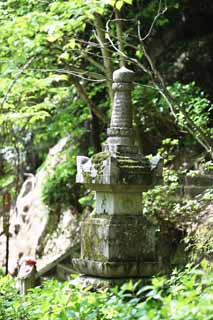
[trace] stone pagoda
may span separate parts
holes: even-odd
[[[142,192],[152,187],[158,180],[161,174],[159,158],[155,158],[150,161],[139,153],[138,148],[134,143],[133,121],[132,116],[131,94],[134,78],[134,72],[124,67],[114,72],[113,79],[114,100],[110,126],[107,131],[108,138],[103,147],[103,151],[90,158],[77,156],[77,183],[85,184],[88,189],[95,191],[96,197],[96,206],[94,212],[81,224],[81,257],[73,260],[74,269],[85,275],[110,279],[121,278],[135,278],[148,277],[159,272],[161,267],[157,256],[155,227],[142,215]]]

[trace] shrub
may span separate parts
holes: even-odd
[[[100,290],[95,292],[90,291],[91,288],[83,288],[79,285],[74,285],[73,280],[62,283],[55,280],[49,280],[44,282],[43,286],[32,289],[26,296],[19,296],[14,286],[14,280],[10,277],[4,277],[0,278],[0,319],[3,320],[69,320],[106,320],[110,319],[123,320],[132,320],[136,319],[145,320],[158,320],[162,319],[177,320],[212,320],[213,291],[213,268],[203,261],[201,268],[188,266],[183,272],[174,271],[169,278],[163,277],[154,277],[151,281],[149,285],[142,286],[140,282],[135,283],[131,281],[124,284],[121,288],[115,287],[111,289]]]
[[[74,156],[67,155],[65,161],[59,164],[55,167],[53,172],[49,175],[44,183],[42,190],[42,198],[44,202],[49,208],[53,210],[57,209],[60,210],[65,210],[74,207],[78,209],[81,207],[77,199],[79,198],[80,190],[79,186],[75,185],[76,165],[76,160]]]

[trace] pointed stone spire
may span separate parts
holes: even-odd
[[[133,131],[132,116],[131,91],[132,91],[135,74],[132,70],[127,69],[126,67],[122,67],[113,73],[113,80],[114,82],[112,87],[114,92],[114,99],[111,118],[110,127],[107,131],[108,136],[106,149],[113,152],[117,152],[117,146],[125,146],[129,147],[134,145],[133,136]]]
[[[114,99],[110,127],[107,132],[108,136],[107,141],[103,148],[103,152],[94,155],[91,159],[84,157],[77,157],[77,173],[76,182],[85,184],[90,190],[96,191],[96,205],[94,213],[81,223],[81,257],[73,260],[74,269],[88,276],[97,277],[97,281],[101,277],[109,280],[114,278],[118,280],[133,277],[147,277],[159,272],[162,268],[157,256],[156,247],[157,238],[156,227],[149,222],[142,214],[142,193],[153,186],[155,175],[155,171],[158,166],[157,161],[153,166],[150,161],[138,153],[138,148],[134,145],[133,130],[133,120],[131,98],[131,93],[133,86],[134,76],[134,72],[124,67],[123,67],[113,73],[113,81]]]

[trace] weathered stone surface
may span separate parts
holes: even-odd
[[[64,264],[60,263],[58,263],[56,269],[57,267],[57,278],[62,281],[67,280],[69,280],[70,279],[72,274],[76,272],[73,269],[73,264],[69,263]]]
[[[49,233],[52,216],[55,212],[50,212],[43,202],[41,194],[42,186],[45,180],[54,170],[57,165],[65,160],[65,154],[62,152],[68,142],[68,137],[61,140],[50,150],[46,160],[35,176],[31,175],[24,183],[17,200],[16,207],[11,211],[10,228],[11,235],[10,240],[9,273],[14,274],[17,269],[19,260],[23,256],[28,256],[37,257],[37,271],[54,261],[70,248],[70,251],[80,240],[79,224],[77,221],[76,217],[70,209],[61,213],[58,223],[54,225],[55,230],[51,234]],[[0,236],[0,264],[5,265],[5,236]],[[38,258],[38,251],[42,251]]]
[[[213,262],[213,204],[210,204],[203,208],[203,209],[195,218],[193,222],[190,223],[187,230],[188,235],[189,235],[193,242],[193,245],[191,249],[193,257],[195,260],[200,261],[204,258],[210,261],[211,262]]]
[[[36,262],[33,258],[29,257],[23,257],[20,262],[20,266],[18,274],[16,281],[16,287],[22,295],[25,295],[29,289],[35,287],[36,281],[36,272],[37,274],[36,266]]]
[[[202,174],[204,175],[192,176],[186,176],[185,181],[185,185],[189,185],[200,186],[213,187],[213,173],[212,175]]]
[[[162,267],[162,266],[159,262],[139,261],[133,261],[111,262],[102,262],[93,260],[83,259],[73,259],[73,265],[75,269],[79,270],[83,274],[91,276],[110,278],[130,278],[134,277],[138,278],[143,277],[150,277],[156,274],[164,273],[169,270]]]
[[[141,285],[146,285],[150,284],[150,279],[145,277],[146,278],[135,278],[137,277],[131,278],[109,278],[88,276],[80,275],[82,276],[76,278],[72,280],[71,281],[72,284],[77,287],[86,288],[90,287],[94,290],[102,290],[106,289],[113,288],[116,286],[120,287],[121,286],[125,283],[130,280],[134,283],[138,283],[139,280]]]
[[[158,156],[158,160],[152,162],[138,154],[134,154],[130,156],[121,156],[121,155],[108,152],[101,152],[90,159],[85,157],[77,157],[77,166],[78,170],[76,180],[76,182],[85,184],[89,185],[90,189],[97,190],[100,185],[128,185],[129,187],[133,186],[137,189],[144,191],[151,187],[154,184],[156,176],[156,169],[160,163],[160,159]],[[104,187],[99,187],[102,189]],[[159,174],[160,177],[160,171]]]
[[[159,163],[160,161],[159,157],[150,161],[138,153],[138,148],[134,145],[133,136],[132,115],[131,94],[132,84],[134,77],[134,72],[123,67],[114,72],[113,79],[114,100],[110,127],[107,132],[108,136],[106,143],[103,147],[103,152],[94,155],[91,159],[84,157],[77,157],[77,173],[76,182],[83,183],[90,189],[96,191],[96,206],[94,215],[85,220],[81,226],[81,259],[73,259],[73,264],[77,271],[87,275],[99,277],[116,278],[147,277],[159,272],[162,266],[158,261],[156,246],[155,227],[142,216],[142,192],[150,188],[158,179],[161,174]]]
[[[114,91],[114,102],[113,107],[110,128],[111,126],[111,131],[115,128],[120,128],[119,134],[114,138],[109,135],[109,138],[107,139],[107,143],[109,146],[114,144],[119,145],[133,145],[133,134],[129,131],[129,135],[123,134],[123,129],[132,129],[132,117],[131,96],[132,84],[134,77],[134,72],[124,67],[120,69],[115,71],[113,75],[113,80],[114,82],[112,87]]]
[[[156,254],[155,228],[141,215],[130,215],[126,216],[120,215],[112,216],[106,215],[100,218],[95,217],[91,217],[82,223],[81,232],[82,232],[81,243],[81,258],[89,259],[93,259],[97,261],[156,261]]]
[[[159,167],[160,157],[150,160],[139,154],[137,146],[134,145],[133,133],[132,114],[131,93],[134,76],[134,72],[124,67],[115,71],[113,75],[114,83],[113,82],[114,98],[110,127],[107,131],[108,137],[106,142],[103,146],[103,152],[94,155],[91,159],[84,157],[77,157],[77,175],[76,182],[85,184],[94,190],[100,190],[98,186],[105,185],[122,185],[135,186],[142,191],[147,190],[155,182],[156,170]]]
[[[190,185],[186,186],[183,186],[182,189],[182,196],[184,195],[185,198],[193,199],[196,196],[202,193],[207,189],[208,189],[208,188],[204,186],[199,186]]]
[[[131,212],[133,214],[142,214],[141,196],[141,192],[135,192],[137,191],[133,192],[125,192],[127,193],[121,192],[97,192],[96,195],[96,214],[99,215],[107,214],[110,215],[123,215],[123,214],[127,215]]]
[[[113,81],[116,82],[132,83],[134,81],[135,77],[135,73],[131,70],[126,68],[127,67],[123,67],[119,69],[114,71],[113,76]]]
[[[187,175],[184,179],[183,184],[184,182],[183,188],[183,192],[185,197],[192,198],[194,197],[200,193],[204,192],[207,189],[212,189],[213,187],[213,172],[209,171],[210,172],[204,173],[202,175],[201,171],[198,175],[194,176]]]

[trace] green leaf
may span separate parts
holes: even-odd
[[[140,49],[138,50],[136,50],[136,57],[140,59],[142,58],[144,54],[142,50]]]
[[[117,0],[109,0],[109,4],[114,7],[115,4]]]
[[[63,60],[68,61],[70,57],[68,52],[65,52],[63,53],[59,56],[60,61],[61,60]]]
[[[47,36],[47,40],[50,42],[54,42],[60,38],[61,37],[61,33],[53,33],[55,34],[51,34]]]
[[[130,0],[123,0],[124,2],[130,5],[132,5],[132,2],[134,1]]]
[[[124,2],[119,0],[119,1],[116,2],[116,7],[119,11],[121,9],[124,3]]]

